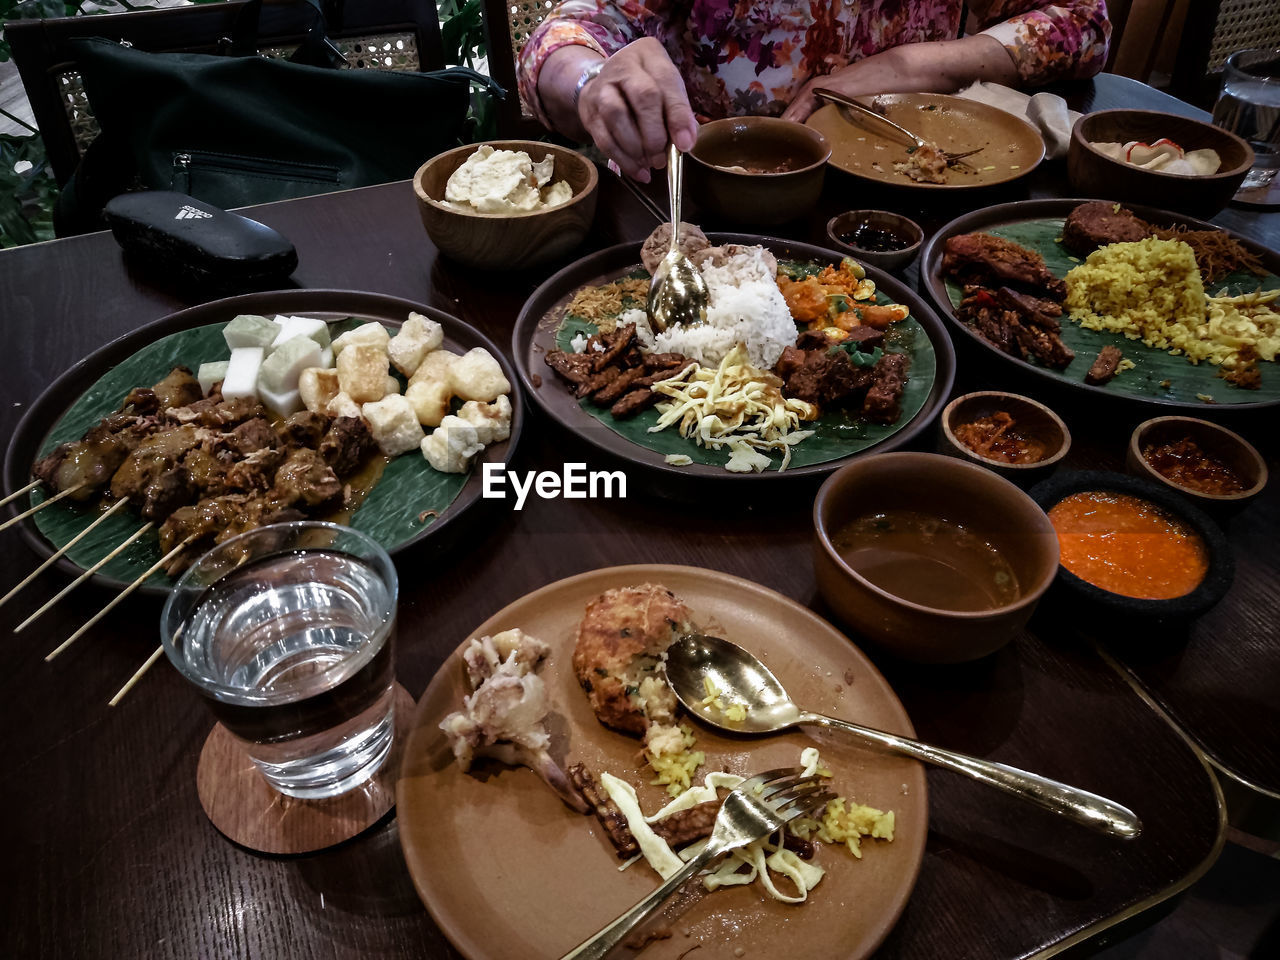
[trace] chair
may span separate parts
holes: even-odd
[[[554,4],[553,0],[484,0],[484,19],[489,71],[493,79],[508,90],[508,96],[500,106],[499,124],[504,136],[531,138],[544,136],[549,132],[534,117],[527,104],[517,94],[516,61],[520,51],[530,35],[543,20]]]
[[[1172,80],[1172,92],[1182,99],[1208,107],[1212,105],[1221,83],[1221,70],[1228,56],[1237,50],[1249,48],[1280,48],[1280,3],[1275,0],[1194,0],[1189,6],[1181,43],[1178,49]]]
[[[8,22],[5,31],[58,184],[67,183],[85,150],[99,132],[67,42],[77,37],[105,37],[121,40],[148,52],[216,52],[226,46],[244,0],[72,18]],[[445,66],[435,0],[360,0],[345,5],[339,0],[325,3],[330,35],[347,58],[350,69],[434,70]],[[259,23],[260,51],[267,56],[288,57],[301,41],[312,16],[306,4],[285,0],[265,0]]]

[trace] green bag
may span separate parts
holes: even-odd
[[[409,178],[429,157],[473,138],[468,117],[473,83],[501,97],[505,92],[489,78],[461,66],[423,74],[370,69],[339,69],[261,57],[145,52],[99,37],[72,41],[88,98],[102,133],[91,145],[68,187],[59,232],[101,228],[100,212],[107,199],[131,187],[180,191],[224,209]],[[321,18],[296,56],[323,60],[329,44]]]

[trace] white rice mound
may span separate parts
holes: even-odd
[[[766,370],[773,367],[785,347],[796,343],[797,328],[776,281],[773,257],[760,246],[735,248],[721,266],[714,266],[708,258],[699,268],[708,288],[709,300],[706,323],[689,327],[677,326],[656,335],[650,330],[644,310],[625,311],[619,319],[620,323],[636,322],[638,336],[645,349],[658,352],[677,352],[705,366],[716,367],[738,342],[744,343],[752,366]]]

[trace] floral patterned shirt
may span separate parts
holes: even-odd
[[[607,57],[635,39],[650,35],[660,41],[683,76],[694,112],[704,118],[751,114],[780,114],[807,80],[902,43],[954,39],[959,34],[962,0],[561,0],[532,34],[518,57],[520,95],[544,123],[548,122],[536,93],[539,70],[550,54],[564,45],[584,45]],[[1093,76],[1103,68],[1111,30],[1104,0],[972,0],[969,6],[986,33],[998,39],[1011,54],[1023,85],[1036,85],[1064,78]]]

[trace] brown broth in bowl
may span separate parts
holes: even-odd
[[[866,580],[896,597],[924,606],[951,611],[986,611],[1012,604],[1022,594],[1015,573],[1008,561],[993,545],[963,525],[917,511],[892,509],[862,515],[838,529],[831,540],[841,559]]]

